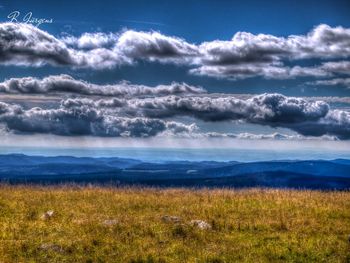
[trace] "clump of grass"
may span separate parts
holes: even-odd
[[[55,187],[23,186],[14,186],[2,185],[0,189],[0,262],[217,262],[350,262],[350,192],[335,192],[259,189],[240,190],[204,189],[199,190],[181,189],[125,188],[111,188],[63,186]],[[211,229],[201,229],[190,223],[193,220],[202,220],[211,225]],[[54,211],[53,215],[47,221],[41,216],[49,211]]]

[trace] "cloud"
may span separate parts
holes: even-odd
[[[288,124],[289,128],[293,129],[303,135],[308,136],[319,136],[327,134],[328,135],[334,135],[341,139],[350,139],[350,112],[341,110],[333,110],[328,112],[326,116],[322,118],[315,122],[311,122],[293,123],[289,125]]]
[[[19,94],[37,94],[60,93],[71,93],[83,95],[115,96],[121,97],[128,96],[155,96],[177,94],[193,94],[206,93],[202,88],[188,85],[184,83],[178,83],[174,82],[169,85],[159,85],[154,87],[150,87],[142,85],[134,85],[124,81],[114,85],[100,85],[94,84],[81,80],[77,80],[68,75],[55,75],[40,79],[31,77],[21,78],[12,78],[1,83],[0,84],[0,93]]]
[[[85,49],[90,50],[88,49],[103,48],[110,48],[114,46],[118,39],[118,34],[97,32],[98,33],[84,33],[79,37],[78,37],[67,35],[62,38],[62,41],[69,46],[74,48]]]
[[[191,74],[202,76],[208,76],[217,78],[232,79],[232,80],[250,78],[259,76],[268,79],[292,79],[300,77],[328,77],[333,76],[331,72],[327,71],[320,67],[302,67],[298,66],[290,67],[278,66],[278,64],[274,65],[258,64],[243,64],[239,65],[212,66],[203,66],[189,70]]]
[[[55,37],[46,32],[32,26],[24,24],[0,23],[0,64],[9,65],[41,66],[48,64],[56,66],[68,66],[76,68],[109,69],[124,65],[132,65],[142,60],[152,62],[169,63],[189,67],[191,74],[201,75],[219,78],[237,79],[258,76],[265,78],[271,78],[284,79],[302,77],[329,77],[335,74],[348,74],[350,61],[346,60],[350,57],[350,29],[339,26],[334,28],[324,24],[317,26],[305,35],[291,35],[287,37],[282,37],[266,34],[254,34],[247,32],[236,32],[231,40],[215,40],[196,44],[190,43],[179,37],[163,35],[159,32],[140,32],[128,30],[118,33],[87,32],[79,36],[70,36],[66,34],[61,37]],[[303,67],[299,62],[310,59],[326,61],[309,67]],[[344,61],[330,61],[340,59]],[[291,62],[295,66],[288,66]]]
[[[263,94],[246,100],[238,99],[232,96],[227,96],[215,98],[207,97],[203,96],[199,97],[192,96],[188,97],[170,96],[154,98],[136,99],[131,99],[122,104],[123,110],[130,114],[141,115],[149,117],[161,117],[166,118],[181,115],[190,116],[207,121],[217,121],[245,119],[251,122],[268,122],[272,123],[285,122],[287,123],[305,121],[318,119],[325,116],[329,110],[329,106],[327,103],[320,101],[311,102],[300,98],[287,97],[280,94]],[[116,100],[99,100],[95,102],[96,107],[111,107],[109,108],[119,107],[120,103],[111,103]],[[66,101],[75,101],[71,99]]]
[[[308,85],[319,86],[343,86],[347,88],[350,88],[350,78],[334,78],[336,79],[323,80],[319,80],[305,83]]]
[[[321,86],[342,86],[348,88],[350,88],[350,78],[346,77],[346,75],[350,75],[350,61],[337,61],[335,62],[326,62],[322,64],[319,68],[321,71],[328,72],[331,74],[330,76],[334,75],[339,76],[340,74],[340,77],[329,79],[312,81],[306,82],[306,85]]]
[[[350,139],[350,113],[346,111],[332,110],[327,102],[321,101],[312,101],[301,98],[287,97],[280,94],[263,94],[243,100],[232,96],[213,97],[203,96],[190,96],[186,97],[174,96],[168,96],[151,98],[117,99],[104,100],[78,99],[70,99],[62,101],[62,106],[69,109],[81,108],[85,105],[94,108],[104,108],[106,112],[123,116],[150,118],[167,119],[179,116],[187,116],[203,120],[208,122],[231,121],[240,121],[273,127],[279,127],[292,129],[302,135],[309,136],[320,136],[324,135],[335,136],[341,139]]]
[[[327,140],[332,141],[339,140],[334,136],[329,136],[325,135],[318,137],[308,137],[300,135],[292,135],[277,133],[267,134],[263,134],[241,133],[236,134],[232,133],[225,133],[209,132],[211,133],[206,133],[201,136],[212,138],[232,138],[248,140],[301,140]]]
[[[46,32],[28,24],[12,23],[0,23],[0,64],[9,65],[32,66],[42,66],[48,64],[56,66],[89,67],[98,69],[114,67],[123,64],[131,63],[128,60],[117,52],[101,47],[90,50],[79,50],[68,47],[62,40],[55,37]]]
[[[197,46],[186,42],[185,40],[175,37],[171,37],[163,35],[157,32],[138,32],[130,30],[121,34],[115,47],[114,48],[122,53],[126,56],[135,59],[146,59],[152,61],[156,60],[163,62],[167,62],[171,61],[177,63],[186,63],[188,58],[190,58],[198,56],[198,50]]]
[[[231,41],[214,41],[202,43],[199,47],[200,52],[202,55],[197,63],[199,67],[193,69],[189,72],[199,75],[204,75],[221,78],[229,78],[234,79],[258,76],[269,78],[279,78],[283,79],[306,76],[319,77],[329,76],[334,70],[329,69],[330,64],[324,66],[304,67],[298,66],[290,68],[284,66],[284,62],[291,61],[295,63],[299,60],[312,59],[323,59],[346,58],[350,57],[350,30],[342,27],[331,27],[327,25],[321,24],[304,36],[291,35],[286,38],[265,34],[260,34],[256,35],[246,32],[237,32],[233,37]]]
[[[209,65],[228,65],[254,62],[267,63],[286,58],[293,60],[309,58],[331,58],[348,57],[350,54],[350,29],[344,28],[339,26],[333,28],[325,24],[321,24],[315,28],[306,35],[291,35],[287,37],[278,37],[266,34],[260,34],[256,35],[246,32],[237,32],[230,41],[214,41],[202,43],[199,47],[200,51],[203,55],[203,63]]]
[[[137,60],[145,59],[150,61],[173,62],[185,63],[185,59],[198,56],[199,54],[198,48],[196,45],[188,43],[184,40],[180,38],[171,36],[167,36],[155,31],[147,32],[140,32],[132,30],[127,30],[119,34],[117,33],[104,33],[100,32],[94,33],[84,33],[79,37],[67,35],[62,38],[62,41],[69,46],[73,48],[89,50],[101,48],[108,48],[117,53],[123,54],[126,57]]]
[[[6,126],[8,130],[23,133],[47,133],[59,135],[84,135],[122,137],[145,137],[174,134],[186,136],[194,136],[201,133],[195,124],[185,124],[178,122],[168,121],[180,116],[189,117],[209,122],[232,121],[239,121],[273,127],[289,128],[304,136],[328,136],[340,139],[350,139],[350,112],[343,110],[334,110],[330,108],[329,104],[323,101],[312,101],[301,98],[287,97],[280,94],[264,94],[245,99],[241,99],[231,96],[224,95],[220,97],[196,96],[167,96],[148,98],[127,98],[99,99],[79,98],[62,100],[61,105],[57,108],[44,109],[37,107],[26,110],[19,105],[3,103],[0,104],[0,123]],[[229,133],[221,137],[232,137]],[[205,136],[215,137],[213,133]]]
[[[349,57],[350,53],[350,29],[339,26],[333,28],[325,24],[321,24],[313,29],[312,31],[305,36],[291,36],[287,38],[288,48],[292,46],[294,54],[294,58],[342,58]]]
[[[138,117],[134,118],[120,117],[116,115],[111,115],[101,110],[89,107],[85,105],[79,108],[69,109],[62,107],[55,109],[44,109],[36,107],[25,111],[20,105],[12,105],[0,102],[0,123],[4,124],[7,130],[19,133],[30,133],[28,134],[39,133],[61,135],[65,136],[88,135],[106,137],[150,137],[165,132],[172,134],[183,133],[190,133],[196,129],[196,125],[187,125],[180,123],[155,119],[142,118]]]
[[[326,71],[334,73],[350,75],[350,61],[338,61],[336,62],[327,62],[322,64],[321,69],[322,69]]]
[[[60,41],[48,33],[45,32],[30,25],[9,23],[0,23],[0,63],[4,64],[23,65],[31,65],[38,66],[44,63],[59,65],[70,65],[74,63],[73,53]]]

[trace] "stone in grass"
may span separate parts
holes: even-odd
[[[190,224],[193,226],[197,227],[202,230],[208,230],[212,228],[212,226],[208,223],[202,220],[192,220],[191,219]]]
[[[62,252],[63,252],[63,251],[62,247],[56,244],[50,243],[45,243],[41,245],[40,248],[42,250],[47,251]]]
[[[181,218],[176,216],[173,216],[165,215],[163,216],[162,217],[162,221],[166,222],[179,223],[181,222]]]
[[[112,226],[117,224],[118,222],[118,220],[112,219],[108,219],[110,220],[105,220],[103,221],[103,225],[108,226]]]
[[[50,210],[48,211],[46,211],[41,217],[41,219],[46,220],[47,220],[51,219],[54,215],[54,211]]]

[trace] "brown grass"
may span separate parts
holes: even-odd
[[[332,192],[260,189],[240,190],[214,190],[117,188],[81,187],[67,186],[55,187],[13,186],[0,186],[0,262],[287,262],[350,262],[350,192]],[[202,230],[188,222],[195,219],[204,220],[211,225],[212,229]],[[165,221],[161,219],[166,215],[180,217],[180,222]],[[48,219],[41,219],[42,213],[53,209],[54,215]]]

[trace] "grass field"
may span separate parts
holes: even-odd
[[[7,262],[287,262],[350,262],[350,192],[330,192],[258,189],[242,190],[209,190],[163,189],[76,187],[72,186],[52,187],[10,186],[0,186],[0,262]],[[204,229],[191,223],[192,220],[202,220],[211,225]],[[43,213],[53,210],[52,216]]]

